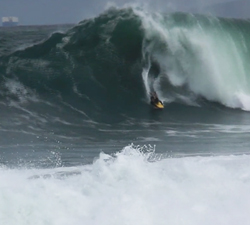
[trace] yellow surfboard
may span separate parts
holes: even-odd
[[[163,109],[164,107],[164,106],[160,101],[154,105],[155,107],[159,109]]]

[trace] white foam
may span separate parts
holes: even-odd
[[[34,101],[34,102],[38,101],[36,96],[34,92],[28,88],[23,85],[23,84],[16,80],[12,79],[6,79],[5,86],[7,88],[8,92],[8,94],[13,95],[18,98],[18,100],[22,103],[24,103],[28,101]],[[12,104],[14,104],[13,102]]]
[[[246,56],[246,42],[247,38],[244,33],[240,32],[235,33],[236,27],[223,27],[219,19],[211,17],[203,18],[207,20],[206,24],[202,20],[191,15],[187,15],[187,27],[177,21],[172,14],[167,17],[157,13],[152,14],[144,10],[134,9],[134,12],[142,19],[142,26],[145,32],[145,39],[143,47],[143,52],[144,60],[146,65],[142,75],[147,92],[150,81],[150,77],[148,73],[151,65],[151,60],[156,61],[160,68],[160,72],[159,76],[164,77],[174,86],[178,88],[188,88],[191,92],[197,96],[201,96],[207,100],[219,102],[224,105],[233,108],[239,108],[250,111],[250,91],[248,54]],[[190,101],[184,101],[187,104],[195,104],[195,100],[185,92],[182,97],[190,98]],[[177,93],[175,97],[176,101],[183,101]]]
[[[246,155],[232,156],[202,157],[172,158],[162,159],[161,161],[149,162],[148,159],[154,156],[150,153],[143,154],[136,148],[128,146],[121,152],[113,156],[102,153],[98,159],[91,165],[74,168],[63,168],[40,170],[36,169],[30,170],[0,169],[0,223],[6,225],[50,224],[55,225],[81,224],[101,225],[123,225],[127,224],[132,225],[173,225],[177,224],[208,225],[214,224],[237,225],[249,225],[250,191],[250,156]]]

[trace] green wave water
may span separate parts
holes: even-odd
[[[59,98],[70,102],[74,102],[76,106],[80,105],[92,112],[100,110],[133,110],[135,106],[144,107],[148,104],[148,95],[152,88],[157,91],[161,99],[168,103],[173,102],[190,105],[202,105],[204,101],[216,102],[231,108],[240,108],[244,110],[250,110],[250,81],[249,73],[250,45],[248,41],[250,34],[250,21],[218,18],[208,16],[179,13],[168,14],[150,13],[144,10],[135,8],[128,8],[120,9],[112,8],[97,17],[83,21],[66,32],[60,33],[54,33],[46,40],[14,52],[2,55],[0,59],[0,80],[2,88],[1,99],[11,99],[16,92],[10,91],[10,80],[21,84],[25,90],[29,90],[47,98]],[[5,46],[4,36],[0,41],[0,46]]]

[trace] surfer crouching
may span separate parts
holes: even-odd
[[[156,93],[157,92],[153,92],[149,95],[151,95],[150,100],[151,105],[155,106],[153,107],[156,108],[164,108],[162,101],[160,101]]]

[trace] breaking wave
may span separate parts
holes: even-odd
[[[157,91],[160,98],[167,103],[174,102],[189,105],[203,106],[204,102],[209,103],[215,102],[228,107],[250,110],[250,81],[249,73],[250,45],[248,41],[250,34],[250,21],[219,18],[214,17],[181,13],[164,14],[152,13],[136,8],[111,8],[96,18],[85,20],[64,33],[55,32],[46,40],[21,50],[0,57],[0,82],[1,88],[0,95],[1,101],[5,104],[10,101],[29,102],[35,103],[38,98],[58,102],[63,102],[78,110],[84,111],[86,117],[100,113],[105,117],[105,112],[110,113],[137,111],[143,111],[147,108],[149,92],[153,89]]]

